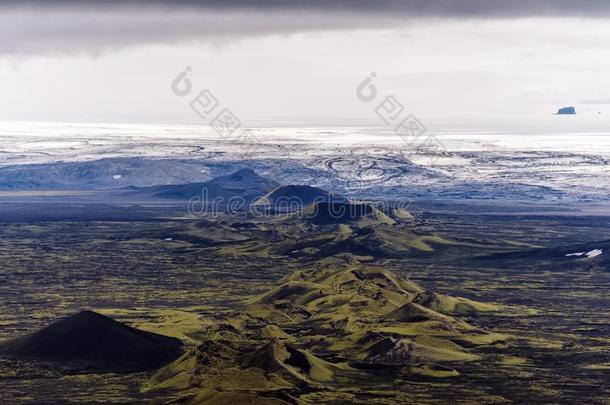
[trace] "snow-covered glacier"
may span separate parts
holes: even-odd
[[[246,166],[286,184],[303,183],[342,191],[348,194],[399,196],[415,199],[603,203],[610,201],[610,128],[610,121],[604,119],[571,121],[555,117],[531,122],[427,122],[426,143],[409,143],[391,128],[380,126],[269,124],[251,128],[248,136],[221,136],[205,125],[158,125],[0,122],[0,190],[104,189],[206,181],[215,176]]]

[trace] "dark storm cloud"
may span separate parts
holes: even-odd
[[[209,0],[9,0],[2,3],[9,6],[20,5],[51,7],[63,6],[68,7],[81,7],[85,6],[106,8],[111,7],[148,7],[191,8],[225,10],[248,10],[269,11],[274,10],[287,11],[303,10],[335,12],[339,11],[350,12],[383,13],[403,13],[410,16],[459,17],[478,16],[501,17],[529,16],[586,15],[597,16],[610,13],[610,3],[606,0],[367,0]]]
[[[289,33],[304,31],[399,27],[429,18],[452,19],[479,18],[506,18],[551,16],[602,17],[610,16],[610,0],[433,0],[380,0],[374,1],[352,0],[263,0],[256,1],[236,0],[48,0],[5,0],[0,3],[0,53],[27,53],[95,51],[106,48],[144,44],[165,43],[188,40],[208,40],[218,38],[234,38],[252,35]]]

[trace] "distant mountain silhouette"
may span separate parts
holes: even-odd
[[[253,169],[245,168],[231,174],[217,177],[211,180],[210,183],[221,187],[228,190],[232,190],[232,189],[249,191],[253,193],[266,193],[274,189],[280,185],[278,182],[258,175]]]
[[[241,198],[248,204],[258,197],[259,197],[280,186],[276,181],[260,176],[256,172],[251,169],[243,169],[234,173],[215,178],[208,182],[173,185],[168,185],[140,188],[135,191],[131,190],[127,191],[131,195],[136,194],[142,197],[147,197],[177,200],[190,200],[194,198],[208,201],[212,201],[216,199],[224,203],[233,198]]]

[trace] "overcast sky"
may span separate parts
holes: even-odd
[[[507,1],[485,0],[422,0],[206,1],[187,0],[169,1],[22,0],[0,2],[0,116],[1,120],[195,123],[199,119],[189,107],[189,102],[199,90],[209,89],[222,105],[229,108],[244,121],[288,119],[300,119],[315,123],[330,119],[363,120],[373,118],[374,103],[364,103],[355,96],[358,85],[372,72],[377,73],[373,83],[381,96],[394,95],[410,113],[430,118],[479,117],[511,117],[548,115],[563,105],[574,105],[584,113],[610,112],[610,2],[606,0],[551,0]],[[189,65],[193,94],[181,98],[171,92],[171,81]]]

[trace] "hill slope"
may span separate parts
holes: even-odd
[[[423,299],[428,292],[410,280],[378,266],[363,266],[356,261],[346,262],[329,260],[289,274],[283,278],[278,286],[248,300],[242,312],[232,317],[214,321],[203,333],[203,343],[157,373],[149,382],[147,389],[179,387],[196,392],[193,403],[310,403],[307,399],[328,398],[334,403],[352,403],[356,394],[364,398],[392,373],[427,379],[454,377],[459,375],[458,368],[469,362],[480,360],[483,352],[508,338],[479,329],[453,316],[456,305],[468,306],[468,313],[495,311],[496,307],[458,298],[437,294],[438,298],[453,305],[439,305],[434,301]],[[351,389],[345,390],[345,381],[352,381]]]
[[[600,241],[574,245],[546,248],[541,248],[519,251],[503,253],[497,253],[479,258],[482,260],[497,260],[516,261],[523,260],[551,264],[557,264],[589,267],[593,266],[605,270],[610,270],[610,241]]]

